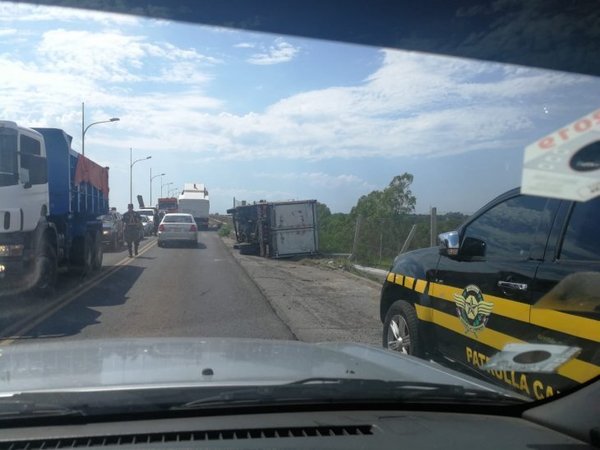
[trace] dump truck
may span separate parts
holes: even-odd
[[[103,259],[102,242],[102,222],[98,217],[107,213],[109,209],[108,168],[101,166],[71,148],[72,137],[63,130],[56,128],[26,128],[12,121],[0,121],[0,293],[9,293],[33,290],[44,295],[54,290],[57,279],[57,273],[59,266],[82,274],[101,269]]]

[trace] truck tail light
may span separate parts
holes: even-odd
[[[190,228],[189,232],[190,231],[196,232],[197,230],[197,226],[194,224],[193,223],[190,227]]]
[[[158,228],[158,231],[163,232],[164,232],[165,228],[163,224],[160,224]]]

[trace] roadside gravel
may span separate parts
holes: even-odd
[[[310,260],[305,262],[283,259],[273,260],[256,256],[242,255],[233,247],[234,241],[228,238],[222,238],[224,243],[238,262],[246,271],[266,297],[279,317],[285,322],[299,340],[309,342],[335,341],[340,342],[358,342],[377,346],[381,346],[381,333],[382,327],[379,317],[379,296],[381,284],[344,271],[332,262],[328,264],[314,264]]]

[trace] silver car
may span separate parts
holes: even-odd
[[[187,242],[193,246],[197,246],[197,226],[191,214],[179,213],[169,213],[164,216],[158,228],[158,247],[164,247],[169,242]]]

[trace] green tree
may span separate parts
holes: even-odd
[[[356,206],[351,209],[351,216],[360,216],[366,218],[391,218],[410,213],[414,211],[416,200],[410,189],[410,185],[413,180],[413,174],[405,173],[394,177],[387,187],[382,191],[373,191],[367,195],[362,196],[358,201]]]

